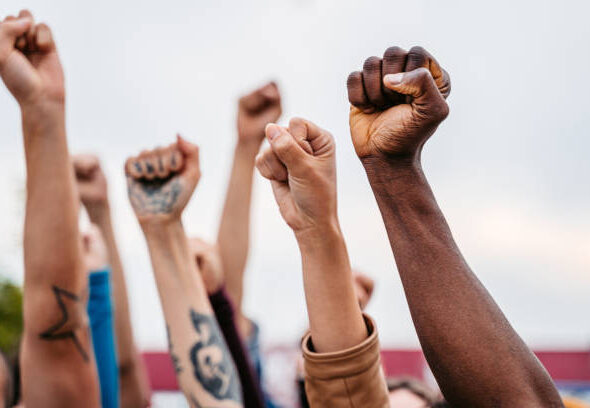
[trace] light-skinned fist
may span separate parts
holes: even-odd
[[[288,129],[272,123],[266,126],[266,136],[271,146],[257,156],[256,165],[261,175],[271,181],[273,192],[283,218],[296,234],[312,228],[338,228],[336,187],[335,145],[332,135],[306,119],[295,118],[290,121]]]
[[[86,208],[90,208],[100,205],[106,205],[108,200],[107,185],[106,178],[101,168],[99,160],[97,156],[88,154],[81,154],[72,156],[72,161],[77,183],[78,191],[82,202]]]
[[[24,9],[17,17],[11,16],[6,17],[0,24],[0,76],[9,90],[17,100],[21,106],[35,105],[46,102],[63,104],[65,97],[63,72],[51,31],[46,24],[36,24],[31,13]]]
[[[125,169],[127,177],[129,198],[136,215],[141,224],[148,223],[156,223],[179,219],[195,188],[200,178],[199,151],[197,146],[178,136],[177,142],[166,147],[142,152],[137,156],[129,158],[125,165]]]
[[[259,147],[264,139],[265,133],[265,126],[269,123],[273,123],[277,121],[282,113],[280,93],[276,82],[270,82],[265,85],[240,98],[238,106],[238,117],[237,121],[239,142],[248,144]]]

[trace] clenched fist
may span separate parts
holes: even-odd
[[[107,193],[107,182],[104,174],[101,168],[99,160],[96,156],[80,154],[72,157],[72,161],[76,178],[79,195],[82,202],[86,208],[106,204],[108,198]]]
[[[257,157],[256,166],[263,177],[271,181],[274,195],[284,219],[296,234],[310,228],[330,228],[338,225],[337,216],[335,147],[332,135],[307,120],[296,118],[290,121],[288,129],[274,124],[268,124],[265,132],[271,146]]]
[[[51,32],[48,26],[44,24],[35,24],[33,17],[30,12],[22,10],[17,18],[10,16],[5,18],[0,24],[0,75],[9,90],[21,105],[43,102],[56,102],[63,103],[65,98],[63,73]]]
[[[450,93],[450,78],[431,55],[421,47],[414,47],[408,52],[398,47],[392,47],[386,50],[383,58],[373,57],[366,60],[362,72],[352,72],[348,79],[348,94],[351,105],[350,116],[350,124],[352,139],[357,155],[362,159],[379,156],[407,158],[413,159],[419,153],[424,144],[448,114],[449,109],[445,99]]]
[[[143,151],[139,156],[129,158],[125,165],[128,184],[128,192],[131,204],[140,223],[156,223],[179,219],[195,188],[200,178],[199,155],[199,148],[178,136],[177,142],[165,148],[159,148],[149,151]]]
[[[245,143],[251,143],[259,146],[264,139],[264,132],[266,124],[276,122],[279,118],[282,111],[280,94],[276,83],[270,82],[262,87],[240,98],[238,110],[238,133],[239,141]]]

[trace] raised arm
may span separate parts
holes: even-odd
[[[178,382],[188,401],[196,408],[203,407],[237,408],[243,406],[239,380],[235,367],[209,303],[205,287],[189,248],[189,244],[181,220],[181,215],[200,178],[198,148],[179,137],[177,143],[166,148],[147,151],[127,161],[126,168],[130,201],[144,233],[148,246],[168,331],[170,352],[176,371]]]
[[[242,315],[243,282],[249,247],[250,219],[250,213],[254,165],[256,156],[264,139],[264,128],[267,123],[276,121],[281,113],[281,102],[277,84],[271,82],[240,99],[238,107],[238,117],[237,124],[238,138],[234,151],[234,158],[222,216],[218,234],[218,244],[223,264],[226,288],[236,307],[236,317],[242,336],[248,336],[250,331],[250,321]]]
[[[383,58],[371,57],[365,63],[363,71],[350,74],[347,91],[351,102],[350,125],[354,147],[363,164],[383,217],[412,316],[424,353],[445,397],[453,407],[562,407],[555,387],[543,367],[513,329],[492,298],[467,265],[436,202],[421,167],[421,148],[449,113],[445,99],[450,91],[450,78],[433,57],[421,48],[416,47],[407,52],[397,47],[387,49]]]
[[[77,218],[78,200],[75,191],[73,172],[70,166],[65,127],[65,97],[63,73],[50,29],[45,24],[35,24],[30,13],[23,11],[17,20],[9,16],[0,25],[0,74],[7,87],[17,100],[21,108],[27,173],[27,194],[24,237],[25,277],[24,294],[24,318],[25,324],[22,347],[22,374],[24,401],[25,406],[61,407],[70,406],[99,407],[97,374],[92,351],[85,304],[87,278],[81,252]]]
[[[189,242],[190,248],[202,277],[212,308],[236,367],[242,387],[244,408],[264,408],[265,404],[261,386],[248,355],[244,341],[238,330],[233,303],[229,298],[225,289],[221,258],[217,247],[197,238],[191,238]]]
[[[333,407],[356,406],[364,399],[363,406],[384,407],[388,404],[385,383],[379,370],[379,358],[378,345],[374,328],[365,323],[354,289],[352,273],[345,243],[339,224],[337,213],[335,146],[332,136],[309,121],[298,119],[291,119],[288,129],[272,124],[267,126],[266,134],[271,146],[257,158],[257,167],[262,175],[271,181],[273,192],[283,218],[293,231],[301,252],[304,286],[309,318],[311,337],[303,343],[306,374],[306,389],[312,407]],[[351,386],[350,393],[345,389],[346,385]],[[365,364],[368,359],[373,364]]]
[[[117,245],[113,226],[106,178],[101,168],[98,158],[92,155],[77,155],[72,158],[80,198],[86,209],[90,219],[100,230],[107,246],[110,267],[112,271],[115,329],[116,334],[121,408],[137,408],[149,406],[150,394],[146,371],[135,344],[131,323],[128,298],[124,272]]]

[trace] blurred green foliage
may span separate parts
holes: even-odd
[[[0,350],[8,355],[12,354],[18,348],[20,339],[23,329],[23,323],[22,308],[23,298],[22,291],[19,287],[8,281],[0,281]]]

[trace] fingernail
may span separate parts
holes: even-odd
[[[281,132],[281,130],[279,126],[275,124],[269,123],[266,127],[266,134],[269,139],[271,141],[277,137]]]
[[[385,76],[384,81],[388,84],[393,85],[397,85],[401,83],[403,79],[404,75],[403,73],[397,73],[395,74],[389,74]]]

